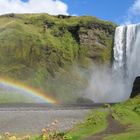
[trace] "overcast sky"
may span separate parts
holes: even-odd
[[[11,13],[48,13],[54,15],[60,14],[71,15],[76,15],[78,16],[83,15],[88,15],[95,16],[99,18],[112,21],[120,24],[124,24],[139,23],[140,21],[140,0],[0,0],[0,14]]]

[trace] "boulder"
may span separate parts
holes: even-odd
[[[86,98],[80,97],[79,97],[76,102],[77,104],[82,105],[90,105],[95,103],[91,100]]]
[[[131,97],[132,98],[138,95],[139,93],[140,95],[140,75],[138,78],[137,76],[133,84],[133,88],[131,94],[130,98]]]

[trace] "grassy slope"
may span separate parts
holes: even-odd
[[[102,113],[102,110],[98,109],[100,110],[93,111],[84,122],[76,126],[74,129],[70,130],[66,136],[68,139],[73,140],[81,140],[81,139],[89,136],[90,135],[94,135],[94,134],[102,131],[107,127],[107,123],[106,118],[108,114],[108,111],[103,111]]]
[[[113,109],[114,113],[113,114],[114,118],[121,122],[122,124],[127,125],[128,125],[128,129],[126,133],[124,133],[116,135],[111,136],[106,138],[106,140],[112,140],[110,139],[117,140],[140,140],[140,132],[139,134],[140,130],[140,96],[136,96],[138,97],[135,97],[135,99],[132,99],[124,103],[121,103],[114,106]]]
[[[52,16],[45,14],[33,14],[17,15],[12,14],[8,15],[0,16],[0,76],[15,79],[27,83],[27,84],[35,87],[40,88],[46,92],[50,95],[54,96],[58,98],[70,96],[66,100],[72,99],[73,95],[78,92],[78,90],[82,88],[82,86],[84,90],[86,84],[86,80],[82,76],[90,65],[90,62],[98,62],[109,63],[111,58],[112,38],[115,26],[113,23],[105,21],[100,20],[94,17],[64,17]],[[106,47],[97,46],[90,46],[90,44],[85,46],[81,45],[78,38],[79,34],[86,34],[93,25],[98,25],[97,29],[94,35],[97,40],[102,40],[100,43]],[[96,53],[96,59],[92,58],[92,59],[88,56],[88,52]],[[79,68],[77,70],[77,64]],[[67,96],[65,93],[68,92]],[[79,73],[82,71],[84,73]]]
[[[123,103],[117,104],[111,107],[112,113],[113,118],[117,120],[122,124],[128,126],[128,128],[125,133],[123,131],[121,134],[113,135],[113,134],[104,138],[106,140],[139,140],[140,138],[140,100],[140,96],[138,96],[133,99],[128,100],[128,101]],[[106,116],[110,113],[106,112],[104,112],[98,111],[100,112],[93,111],[91,115],[86,120],[86,121],[79,125],[75,128],[69,132],[68,132],[67,136],[72,140],[79,140],[85,137],[87,137],[100,132],[107,128]],[[101,118],[103,119],[100,119]],[[95,123],[96,122],[98,123]]]

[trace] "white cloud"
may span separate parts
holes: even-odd
[[[136,23],[140,22],[140,0],[135,0],[133,4],[132,3],[132,7],[131,5],[129,9],[128,8],[127,16],[125,16],[124,20],[125,18],[124,24],[129,24]]]
[[[0,14],[15,13],[48,13],[52,15],[56,15],[61,14],[68,15],[68,7],[65,3],[60,0],[30,0],[27,2],[23,2],[20,0],[0,0]]]
[[[130,7],[129,12],[132,14],[138,16],[136,15],[140,15],[140,0],[135,0],[134,4]]]

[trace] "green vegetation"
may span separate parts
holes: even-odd
[[[44,91],[60,100],[66,96],[67,96],[66,103],[70,99],[72,99],[72,96],[76,94],[82,88],[84,89],[86,85],[86,76],[80,76],[83,75],[87,75],[90,67],[91,63],[97,63],[97,62],[109,64],[111,59],[112,42],[113,38],[114,30],[116,25],[112,23],[107,21],[103,21],[94,17],[82,16],[84,17],[72,17],[60,15],[58,16],[51,16],[47,14],[9,14],[7,15],[0,16],[0,75],[1,77],[14,79],[25,83],[34,87],[39,88]],[[64,93],[68,93],[67,95]]]
[[[100,110],[93,111],[86,120],[82,123],[77,125],[74,129],[70,130],[70,133],[69,131],[67,135],[66,133],[66,137],[70,139],[71,140],[81,140],[81,139],[89,136],[90,135],[94,135],[95,133],[103,131],[107,126],[107,122],[106,118],[108,114],[108,111],[103,111],[103,112],[99,109]]]
[[[113,108],[113,114],[112,114],[114,118],[115,119],[122,123],[123,124],[127,126],[128,126],[128,130],[127,131],[122,133],[122,134],[113,135],[106,138],[105,140],[112,140],[110,139],[117,140],[140,140],[140,132],[139,134],[140,130],[140,96],[135,97],[134,99],[130,99],[130,100],[124,103],[116,104]]]
[[[106,140],[139,140],[140,138],[140,100],[140,96],[138,96],[133,99],[128,100],[128,101],[123,103],[119,103],[111,107],[106,105],[105,104],[106,109],[104,108],[105,110],[101,112],[101,109],[97,111],[93,111],[89,117],[82,123],[76,126],[74,129],[70,130],[66,136],[68,136],[69,140],[78,140],[82,139],[86,137],[95,136],[93,135],[104,131],[108,126],[107,117],[109,114],[109,112],[112,112],[112,116],[114,120],[116,120],[121,123],[121,124],[127,128],[124,132],[116,134],[112,135],[114,134],[103,135],[103,137],[102,138]]]

